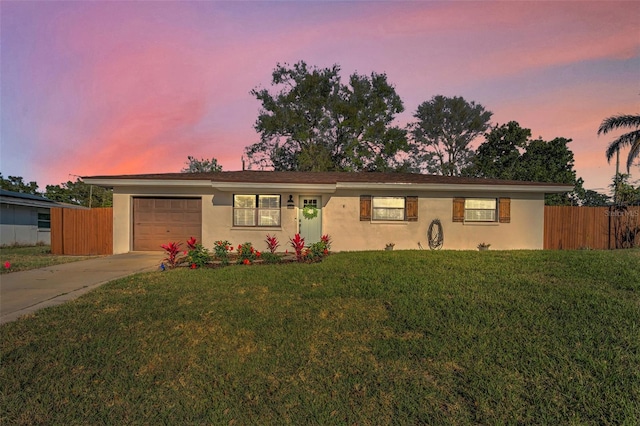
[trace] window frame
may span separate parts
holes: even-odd
[[[384,195],[372,196],[370,195],[360,195],[360,221],[383,223],[387,222],[391,223],[412,222],[418,221],[418,196]],[[403,200],[403,215],[402,219],[384,218],[377,218],[374,213],[375,209],[382,210],[386,208],[382,207],[374,207],[374,200],[377,198],[395,198]],[[401,210],[399,207],[390,207],[389,209]]]
[[[280,228],[282,221],[282,198],[281,194],[247,194],[244,193],[240,194],[233,194],[232,215],[232,226],[238,228]],[[236,212],[240,210],[247,211],[253,211],[253,224],[238,224],[236,218]],[[268,211],[271,212],[277,210],[277,223],[273,225],[265,225],[261,224],[261,219],[262,215],[259,213]],[[236,207],[236,197],[253,197],[253,207]],[[260,207],[260,201],[261,197],[277,197],[277,207]]]

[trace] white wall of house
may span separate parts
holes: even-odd
[[[249,241],[259,250],[266,250],[265,238],[267,234],[276,235],[281,243],[279,250],[291,249],[286,242],[299,231],[299,208],[297,202],[299,195],[322,197],[322,233],[331,235],[333,251],[370,250],[382,250],[387,243],[395,243],[395,249],[419,249],[419,242],[423,248],[428,248],[427,231],[432,220],[440,219],[444,233],[444,249],[475,249],[480,242],[490,243],[492,249],[542,249],[544,226],[544,197],[542,193],[500,192],[480,194],[469,192],[418,192],[396,193],[356,190],[338,190],[334,193],[260,191],[261,194],[279,194],[281,198],[281,226],[276,228],[253,228],[233,227],[233,192],[216,190],[212,188],[127,187],[114,189],[114,253],[124,253],[132,250],[132,199],[136,196],[193,196],[202,198],[202,243],[211,250],[216,240],[227,240],[235,246]],[[418,222],[381,222],[360,220],[360,195],[385,196],[418,196]],[[482,223],[452,222],[453,197],[509,197],[511,201],[510,223]],[[285,206],[290,194],[297,203],[291,210]],[[236,193],[251,194],[245,190],[241,190]]]
[[[50,231],[39,231],[37,226],[27,225],[0,225],[0,245],[21,245],[28,246],[40,244],[50,245]]]

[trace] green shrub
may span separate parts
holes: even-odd
[[[211,255],[208,250],[200,244],[195,244],[188,252],[187,257],[187,261],[191,267],[202,267],[209,263],[211,259]]]
[[[246,242],[237,246],[237,264],[250,264],[254,262],[257,258],[261,256],[260,252],[255,250],[250,242]]]
[[[215,259],[219,260],[223,265],[229,264],[229,252],[233,250],[232,244],[226,240],[220,240],[215,242],[214,247],[214,255]]]

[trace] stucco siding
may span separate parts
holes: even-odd
[[[457,223],[452,221],[452,205],[454,197],[478,197],[472,193],[439,193],[425,194],[409,192],[397,195],[418,196],[418,222],[393,222],[359,221],[359,193],[352,192],[332,196],[328,203],[324,212],[324,231],[332,236],[334,250],[338,251],[353,250],[381,250],[389,243],[395,243],[395,249],[419,249],[420,245],[424,248],[428,247],[427,231],[432,220],[439,219],[442,224],[444,235],[443,249],[475,249],[480,242],[490,243],[493,249],[543,249],[544,200],[542,194],[530,194],[526,195],[507,193],[483,194],[482,197],[511,197],[511,223]],[[375,193],[368,192],[367,195],[378,196],[391,195],[387,193]]]
[[[281,196],[281,225],[277,227],[233,227],[233,193],[218,191],[213,194],[212,202],[203,203],[203,226],[202,230],[203,240],[206,247],[212,248],[217,240],[227,240],[235,246],[250,241],[257,250],[267,250],[265,239],[267,234],[276,236],[281,244],[279,250],[283,251],[287,249],[286,244],[289,238],[298,233],[296,209],[288,209],[285,204],[289,194],[274,192],[262,192],[265,194]],[[246,191],[240,191],[244,194],[250,194]]]
[[[280,250],[288,249],[288,239],[299,231],[299,207],[287,208],[286,201],[291,194],[296,201],[300,195],[320,195],[322,199],[322,233],[331,235],[333,251],[382,250],[387,243],[395,243],[395,250],[410,249],[428,248],[427,231],[432,220],[440,219],[444,233],[444,249],[475,249],[480,242],[490,243],[492,249],[543,249],[544,203],[543,194],[531,194],[500,192],[482,194],[483,198],[510,197],[510,223],[482,223],[452,222],[452,205],[454,197],[479,197],[472,192],[436,192],[426,193],[411,191],[404,193],[346,190],[338,190],[332,194],[306,194],[261,191],[260,194],[279,194],[281,198],[281,226],[260,228],[233,227],[233,195],[231,191],[197,188],[120,188],[114,192],[114,253],[123,253],[132,250],[132,198],[139,196],[185,196],[202,198],[202,244],[211,250],[216,240],[227,240],[235,246],[250,241],[259,250],[266,250],[265,236],[269,234],[277,236],[281,244]],[[418,196],[418,220],[414,222],[402,221],[396,222],[360,221],[360,195],[383,196]]]

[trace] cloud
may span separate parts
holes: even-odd
[[[573,138],[576,162],[590,167],[606,142],[597,138],[592,130],[607,115],[637,110],[637,84],[631,89],[624,84],[637,76],[637,63],[624,58],[638,58],[637,4],[633,3],[589,2],[398,2],[332,3],[116,2],[61,2],[32,4],[15,2],[3,7],[3,56],[11,52],[12,62],[3,61],[3,125],[11,127],[2,133],[15,135],[10,157],[28,152],[26,163],[51,182],[66,180],[68,173],[87,175],[179,171],[188,155],[218,159],[226,169],[239,169],[242,149],[259,138],[252,128],[260,105],[248,92],[259,84],[268,88],[275,63],[304,61],[322,67],[339,63],[345,76],[351,73],[386,72],[408,108],[402,119],[408,122],[417,105],[437,94],[461,96],[485,104],[499,123],[514,119],[546,139],[558,136]],[[620,66],[635,68],[620,76]],[[3,140],[3,158],[8,150]]]

